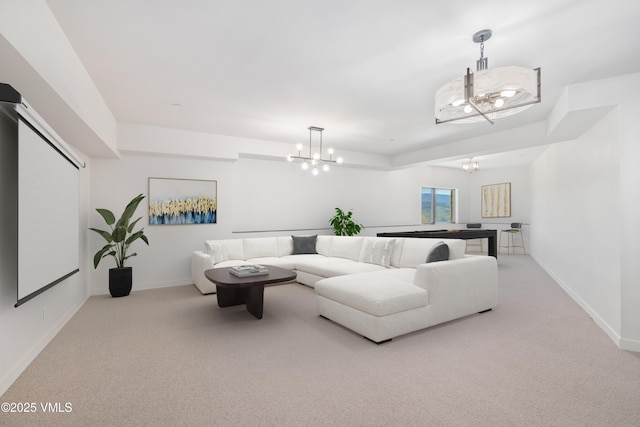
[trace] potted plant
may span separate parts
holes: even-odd
[[[109,289],[112,296],[115,297],[128,296],[132,287],[132,267],[125,267],[125,262],[127,259],[137,255],[137,253],[128,253],[130,245],[137,240],[141,239],[149,246],[148,238],[144,235],[143,229],[134,231],[135,226],[142,217],[137,218],[134,222],[130,222],[131,218],[144,196],[140,194],[133,199],[128,203],[121,216],[117,221],[114,215],[110,210],[98,208],[96,210],[102,217],[111,230],[107,231],[94,228],[88,228],[102,236],[108,243],[94,255],[94,268],[96,268],[102,259],[108,256],[113,256],[117,267],[109,269]]]
[[[350,211],[346,212],[346,213],[339,208],[335,208],[336,214],[331,218],[329,222],[333,227],[335,235],[342,236],[351,236],[356,235],[362,230],[363,226],[352,219],[352,212]]]

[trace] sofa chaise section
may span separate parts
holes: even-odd
[[[392,338],[462,317],[492,309],[497,305],[498,297],[497,262],[495,258],[483,256],[471,256],[448,261],[418,264],[412,282],[396,278],[394,270],[381,273],[360,274],[355,277],[336,277],[320,280],[316,284],[318,310],[320,315],[345,327],[377,343],[387,342]]]

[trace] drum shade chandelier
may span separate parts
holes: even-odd
[[[484,57],[484,42],[492,36],[492,30],[486,29],[473,34],[473,41],[480,44],[480,57],[476,64],[476,73],[472,73],[468,67],[466,74],[445,84],[435,93],[435,120],[436,124],[456,121],[458,123],[471,123],[486,120],[493,125],[493,120],[518,113],[541,101],[541,91],[540,68],[532,69],[515,66],[500,67],[488,69],[488,58]]]
[[[298,153],[297,155],[291,155],[287,156],[287,160],[291,162],[295,160],[302,160],[301,167],[304,170],[311,168],[311,172],[314,176],[319,174],[319,166],[325,172],[329,171],[329,165],[333,163],[341,164],[343,160],[340,156],[333,160],[334,149],[329,147],[327,150],[328,158],[323,157],[322,136],[323,128],[313,126],[309,126],[309,153],[307,157],[302,154],[303,146],[302,144],[297,144],[296,148]],[[312,132],[319,132],[319,151],[314,153],[312,147]]]

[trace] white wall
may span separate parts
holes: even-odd
[[[87,242],[87,232],[89,201],[89,182],[90,166],[80,170],[79,198],[80,202],[79,222],[80,236],[80,272],[47,290],[18,307],[14,307],[17,300],[17,242],[15,205],[11,203],[4,203],[0,212],[0,257],[2,263],[0,275],[0,396],[9,387],[82,305],[88,297],[89,260]],[[17,191],[17,182],[7,172],[17,170],[17,163],[5,150],[11,141],[2,138],[3,153],[0,157],[0,170],[4,171],[0,185],[0,199],[6,201],[13,200]],[[33,268],[37,268],[39,260],[33,259]]]
[[[292,163],[243,159],[234,164],[234,231],[324,229],[326,233],[330,233],[328,220],[335,214],[334,208],[339,207],[344,210],[353,210],[355,219],[364,225],[367,232],[375,234],[377,227],[420,224],[420,208],[420,184],[404,171],[382,171],[354,169],[336,165],[327,173],[321,172],[317,177],[301,169],[299,163]]]
[[[101,155],[114,157],[117,150],[117,129],[115,119],[48,6],[45,0],[16,1],[4,6],[0,16],[0,80],[13,86],[39,113],[59,135],[77,148],[90,155]]]
[[[536,260],[621,348],[640,352],[640,262],[640,248],[637,244],[637,225],[640,214],[639,190],[640,170],[637,166],[640,150],[637,137],[640,132],[640,123],[637,119],[640,112],[637,101],[639,95],[640,73],[572,86],[569,90],[571,107],[575,111],[606,106],[617,106],[588,131],[575,140],[552,145],[531,166],[532,227],[531,252]]]
[[[16,308],[17,278],[15,204],[8,201],[14,200],[17,187],[14,175],[17,163],[12,153],[6,151],[12,139],[0,134],[0,169],[2,176],[0,183],[0,198],[3,202],[0,211],[0,337],[0,395],[5,391],[82,305],[88,296],[88,271],[89,263],[87,239],[90,163],[83,149],[112,156],[116,146],[116,129],[115,120],[79,60],[44,0],[34,0],[23,2],[11,2],[10,13],[0,13],[0,69],[1,81],[12,85],[65,141],[74,147],[87,163],[87,168],[80,171],[79,199],[80,203],[80,272]],[[33,267],[37,268],[39,260],[33,259]]]
[[[422,167],[392,171],[370,170],[337,165],[329,172],[315,177],[301,170],[299,165],[284,161],[260,160],[224,154],[235,161],[190,157],[189,149],[200,136],[191,132],[161,129],[127,124],[122,136],[126,147],[140,146],[134,140],[170,139],[182,141],[180,145],[173,144],[171,156],[123,151],[121,159],[93,159],[91,179],[91,206],[90,223],[92,227],[104,228],[101,217],[95,212],[95,208],[107,208],[119,214],[130,199],[141,193],[148,196],[148,177],[209,180],[218,181],[218,224],[180,225],[148,225],[147,199],[141,204],[135,217],[142,216],[150,246],[138,241],[132,249],[139,254],[129,263],[134,269],[134,290],[193,283],[190,276],[190,252],[203,248],[204,239],[317,233],[332,234],[328,221],[337,207],[354,211],[354,218],[365,226],[363,236],[385,231],[428,228],[420,224],[421,213],[420,188],[424,186],[440,186],[458,188],[460,192],[461,221],[465,221],[468,214],[468,176],[460,171],[448,168]],[[91,293],[108,293],[108,269],[114,266],[111,258],[106,258],[90,276]],[[104,244],[100,236],[90,233],[90,252],[94,253]],[[176,154],[176,147],[184,147]]]
[[[620,216],[618,124],[619,112],[615,110],[604,118],[578,140],[551,145],[531,166],[532,181],[531,196],[533,200],[533,237],[531,249],[537,262],[547,270],[575,300],[588,311],[611,337],[620,337],[620,228],[605,225],[620,223]]]

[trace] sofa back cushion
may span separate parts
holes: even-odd
[[[279,256],[278,251],[278,243],[276,237],[265,237],[261,238],[248,238],[242,239],[244,255],[244,259],[249,259],[263,257],[275,257]]]
[[[283,257],[281,256],[291,255],[293,251],[293,242],[291,236],[279,236],[281,237],[276,237],[278,250],[278,256]]]
[[[226,253],[228,260],[245,260],[244,250],[243,239],[229,239],[225,240],[222,240],[223,248]]]
[[[465,249],[465,240],[455,239],[410,238],[397,238],[391,261],[392,266],[400,268],[416,268],[418,264],[425,263],[428,255],[431,251],[432,247],[442,241],[448,245],[450,254],[449,259],[456,259],[464,257]]]
[[[359,261],[364,240],[364,237],[354,236],[333,236],[329,252],[329,256],[350,259],[350,260]]]
[[[331,246],[334,236],[332,235],[318,235],[316,242],[316,249],[317,253],[326,256],[330,256],[330,250]]]

